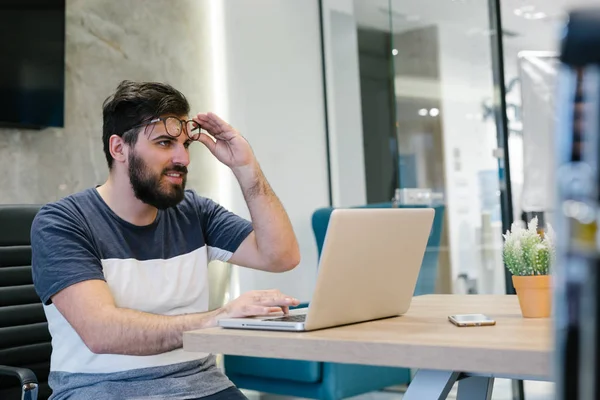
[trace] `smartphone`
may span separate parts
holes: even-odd
[[[481,326],[488,326],[495,325],[496,321],[489,317],[483,314],[460,314],[456,315],[450,315],[447,319],[455,325],[460,327]]]

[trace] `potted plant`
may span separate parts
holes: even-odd
[[[538,220],[535,216],[529,223],[526,229],[514,223],[511,228],[504,236],[505,241],[503,249],[503,256],[506,266],[513,275],[512,280],[516,291],[523,317],[531,318],[541,318],[550,316],[552,299],[550,270],[555,257],[555,251],[554,232],[549,223],[547,232],[538,232]]]

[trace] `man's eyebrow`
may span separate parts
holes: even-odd
[[[159,140],[165,140],[174,141],[177,139],[165,134],[161,134],[163,135],[157,136],[157,137],[150,140],[154,141]]]

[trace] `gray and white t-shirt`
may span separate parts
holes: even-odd
[[[137,356],[92,353],[73,328],[51,302],[51,297],[63,289],[82,280],[105,279],[118,306],[155,314],[174,315],[208,311],[208,295],[207,264],[213,260],[227,261],[252,230],[251,223],[228,211],[214,202],[187,190],[183,201],[175,207],[159,211],[154,223],[142,227],[131,224],[118,217],[105,203],[94,187],[43,207],[35,218],[31,231],[33,280],[36,290],[43,302],[53,345],[49,383],[53,390],[52,400],[69,399],[189,399],[210,395],[233,385],[216,367],[214,355],[186,352],[179,349],[157,355]]]

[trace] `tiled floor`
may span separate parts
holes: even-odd
[[[554,384],[545,382],[525,381],[525,400],[551,400],[554,396]],[[513,400],[510,380],[500,379],[495,380],[492,400]],[[387,391],[380,391],[365,394],[358,396],[352,397],[351,400],[402,400],[402,393]],[[250,400],[302,400],[295,398],[280,396],[261,394],[257,392],[243,390]],[[448,399],[456,399],[456,384],[453,390],[448,397]]]

